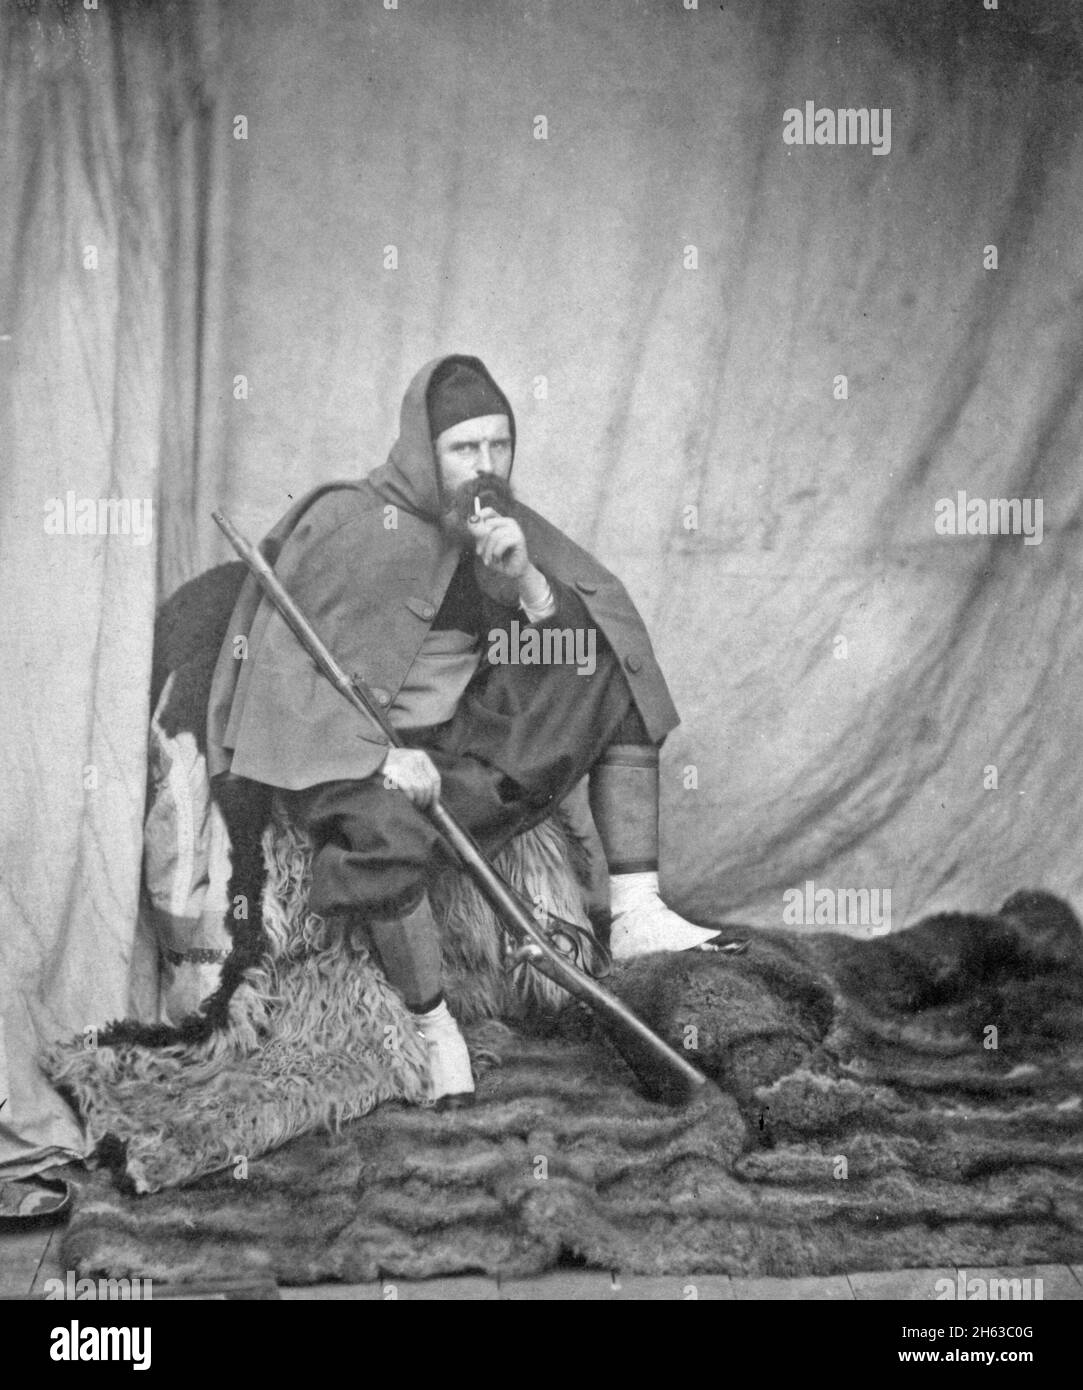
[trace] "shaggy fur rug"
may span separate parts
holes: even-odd
[[[418,1102],[424,1094],[424,1056],[411,1017],[372,959],[361,917],[325,919],[307,910],[313,847],[285,818],[277,815],[263,834],[264,881],[260,914],[264,951],[229,994],[225,1023],[210,1030],[189,1029],[159,1043],[155,1030],[120,1022],[103,1035],[101,1044],[87,1051],[80,1038],[55,1044],[42,1059],[47,1072],[79,1112],[97,1156],[115,1170],[123,1185],[139,1193],[153,1192],[249,1160],[317,1127],[335,1128],[391,1098]],[[552,1017],[567,1000],[563,991],[533,970],[505,971],[505,936],[471,880],[450,866],[436,875],[429,891],[441,930],[445,992],[461,1023],[502,1016]],[[551,818],[509,843],[493,862],[506,881],[526,899],[581,927],[588,925],[572,863],[575,847]]]
[[[412,1277],[475,1271],[526,1275],[571,1260],[633,1273],[826,1274],[850,1269],[1078,1262],[1083,1254],[1083,934],[1070,908],[1045,894],[1018,894],[994,917],[943,915],[891,937],[859,942],[831,935],[761,934],[745,956],[661,955],[636,962],[614,975],[613,986],[676,1046],[686,1046],[720,1088],[688,1110],[668,1110],[637,1095],[626,1068],[576,1009],[545,1034],[483,1022],[472,1031],[480,1075],[478,1107],[446,1116],[391,1103],[328,1134],[309,1133],[250,1165],[246,1179],[227,1172],[144,1198],[124,1195],[100,1172],[83,1182],[62,1258],[78,1272],[176,1279],[271,1271],[282,1283]]]

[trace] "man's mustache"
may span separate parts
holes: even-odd
[[[480,509],[490,508],[499,514],[511,516],[515,514],[515,498],[509,483],[500,477],[489,475],[470,479],[457,488],[452,499],[452,510],[457,521],[464,526],[475,513],[475,501]]]

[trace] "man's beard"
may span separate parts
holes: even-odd
[[[514,516],[516,511],[515,499],[510,485],[506,480],[494,475],[486,475],[465,481],[450,496],[441,486],[442,511],[440,522],[441,531],[463,550],[473,550],[476,542],[467,525],[467,519],[475,513],[475,498],[480,509],[490,508],[501,515]]]

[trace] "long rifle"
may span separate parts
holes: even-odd
[[[658,1036],[627,1007],[552,946],[518,898],[488,863],[472,837],[438,801],[423,810],[473,879],[482,894],[520,946],[522,959],[591,1007],[598,1022],[652,1098],[683,1105],[707,1093],[710,1083],[689,1061]],[[347,675],[278,579],[262,553],[245,538],[219,510],[212,517],[316,665],[348,703],[380,728],[391,747],[403,747],[403,742],[361,679]]]

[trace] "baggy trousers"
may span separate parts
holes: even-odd
[[[441,803],[475,838],[488,855],[547,816],[589,770],[616,735],[623,742],[648,742],[617,657],[598,631],[595,669],[588,676],[573,664],[529,665],[481,663],[450,721],[428,729],[399,731],[407,747],[425,748],[441,775]],[[379,921],[399,916],[418,904],[434,872],[448,862],[450,853],[426,815],[378,773],[365,779],[333,781],[285,794],[290,815],[305,828],[315,843],[309,906],[321,914],[360,909]]]

